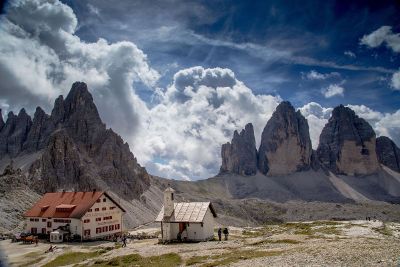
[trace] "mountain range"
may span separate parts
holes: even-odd
[[[343,216],[357,216],[367,211],[356,204],[363,202],[367,210],[385,210],[390,203],[400,203],[400,149],[387,137],[378,137],[368,123],[349,108],[341,105],[334,109],[331,117],[322,131],[317,150],[312,149],[307,119],[288,102],[281,102],[263,130],[260,145],[257,150],[253,127],[250,122],[240,133],[235,131],[231,142],[222,145],[221,152],[222,162],[219,174],[212,178],[194,182],[170,180],[150,175],[137,161],[126,142],[111,129],[107,129],[101,119],[85,82],[75,82],[66,98],[60,96],[56,99],[51,114],[47,114],[38,106],[32,119],[23,108],[17,115],[10,112],[5,123],[0,109],[0,171],[5,172],[0,177],[0,188],[4,193],[0,200],[0,214],[5,214],[0,221],[0,229],[13,229],[18,223],[16,219],[39,195],[49,191],[68,190],[90,190],[97,189],[108,190],[127,210],[126,223],[128,227],[151,221],[162,204],[162,190],[170,183],[177,191],[178,199],[185,201],[206,199],[215,202],[222,221],[233,223],[253,222],[258,223],[272,219],[310,219],[292,211],[300,209],[298,203],[305,202],[316,217],[332,216],[333,203],[340,203],[355,212]],[[383,215],[392,220],[400,220],[398,205],[392,205]],[[14,210],[8,207],[22,198],[26,200],[23,205],[18,204]],[[318,202],[323,209],[309,206]]]

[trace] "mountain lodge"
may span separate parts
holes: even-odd
[[[39,234],[50,235],[50,242],[61,242],[66,238],[78,237],[82,240],[102,238],[108,238],[122,233],[122,217],[125,211],[110,195],[105,192],[100,191],[84,192],[64,192],[47,193],[33,205],[33,207],[24,214],[26,221],[26,232],[33,234]]]

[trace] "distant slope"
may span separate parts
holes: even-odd
[[[400,205],[390,203],[400,203],[400,195],[398,191],[400,187],[400,183],[396,174],[384,169],[375,175],[359,177],[327,175],[322,171],[311,171],[298,172],[285,176],[266,176],[260,173],[254,176],[243,176],[235,174],[223,174],[209,179],[191,182],[185,181],[177,181],[159,178],[161,188],[165,188],[169,184],[175,189],[179,201],[212,201],[216,207],[220,223],[244,225],[264,223],[269,221],[290,220],[328,219],[332,218],[343,219],[363,219],[368,214],[374,214],[382,219],[400,221]]]

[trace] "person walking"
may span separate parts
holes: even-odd
[[[220,227],[218,230],[218,235],[219,241],[221,241],[222,231],[222,230]]]
[[[127,239],[125,235],[124,235],[122,239],[123,243],[122,247],[126,247],[127,245],[126,241]]]
[[[223,233],[225,237],[225,241],[229,240],[228,239],[228,237],[229,233],[228,228],[224,228]]]

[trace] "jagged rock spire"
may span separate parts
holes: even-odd
[[[4,125],[5,124],[3,119],[1,107],[0,109],[0,131],[1,131]]]
[[[245,126],[245,128],[239,134],[236,130],[231,143],[223,144],[221,149],[222,163],[220,170],[221,173],[227,172],[245,175],[253,175],[257,173],[257,153],[255,141],[253,125],[250,123]]]
[[[272,176],[289,174],[298,171],[310,169],[310,162],[312,151],[308,122],[299,111],[296,112],[293,106],[288,101],[283,101],[278,106],[270,119],[267,123],[263,131],[259,150],[258,165],[259,169],[262,173],[267,174]]]
[[[385,136],[381,136],[376,139],[376,149],[378,160],[380,163],[384,165],[397,172],[400,172],[400,150],[396,145],[390,138]]]
[[[352,109],[341,105],[333,109],[332,115],[328,122],[323,129],[320,136],[320,140],[317,152],[318,157],[322,164],[324,166],[335,173],[339,174],[354,175],[361,175],[374,173],[378,170],[379,166],[376,153],[376,136],[371,126],[363,119],[358,117]]]

